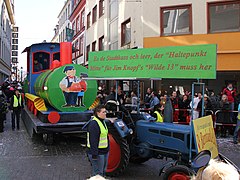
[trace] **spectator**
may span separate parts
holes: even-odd
[[[210,112],[206,112],[206,110],[212,110],[212,105],[207,95],[208,94],[204,94],[204,98],[199,101],[197,108],[199,111],[199,117],[202,117],[202,104],[204,100],[204,115],[212,115],[212,113]]]
[[[163,121],[163,114],[164,106],[161,104],[157,104],[154,108],[154,112],[152,114],[153,117],[156,118],[156,122],[162,123]]]
[[[221,100],[218,105],[218,109],[221,110],[221,111],[217,113],[216,117],[216,121],[219,123],[229,123],[230,121],[230,113],[228,111],[230,110],[230,106],[228,100],[227,95],[223,94]],[[227,131],[225,127],[223,125],[221,129],[219,129],[217,130],[222,132],[219,134],[224,137],[226,137],[226,133]]]
[[[236,89],[234,88],[233,87],[232,83],[228,83],[227,87],[223,89],[222,95],[223,94],[227,95],[230,108],[231,111],[235,110],[234,109],[234,103],[236,95]],[[231,123],[233,120],[233,118],[234,114],[232,113],[231,112],[230,117]]]
[[[179,108],[179,97],[177,95],[177,91],[173,91],[172,93],[171,100],[173,108],[173,120],[174,122],[178,122],[179,115],[179,111],[177,111],[175,110]]]
[[[132,106],[135,106],[136,108],[138,101],[137,103],[138,98],[135,92],[133,90],[131,93],[131,102]]]
[[[198,104],[202,98],[202,94],[200,92],[199,94],[198,92],[197,97],[194,98],[193,103],[191,100],[190,105],[190,107],[193,108],[192,120],[199,118],[199,110],[197,109],[198,105]]]
[[[209,91],[209,95],[210,93],[209,98],[209,99],[212,105],[212,108],[214,112],[217,110],[218,106],[218,98],[213,91]]]
[[[145,95],[144,102],[146,108],[149,108],[150,107],[150,103],[152,96],[151,97],[152,92],[151,88],[147,88],[147,91]]]
[[[151,94],[150,108],[152,110],[154,110],[154,106],[155,106],[160,103],[160,102],[157,96],[159,95],[157,94],[154,90]]]
[[[180,108],[179,115],[179,120],[182,122],[186,122],[186,119],[188,115],[189,117],[189,112],[186,110],[189,109],[190,100],[189,100],[187,95],[183,95],[183,99],[180,101],[179,102],[179,110]]]

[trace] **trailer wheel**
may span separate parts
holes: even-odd
[[[115,129],[110,127],[109,130],[110,151],[109,153],[108,164],[107,168],[106,173],[108,176],[116,176],[123,172],[123,170],[127,167],[129,163],[129,159],[130,153],[129,146],[126,140],[126,139],[121,138],[118,133]]]
[[[137,164],[141,164],[149,160],[149,158],[143,158],[137,155],[132,155],[134,156],[131,156],[129,161],[132,163]]]
[[[190,180],[192,175],[193,175],[191,171],[188,167],[182,165],[178,165],[176,166],[172,166],[168,168],[162,176],[162,179],[167,180],[179,180],[177,179],[186,180]]]
[[[53,143],[54,138],[53,134],[49,133],[45,133],[41,136],[43,136],[43,140],[46,145],[52,145]]]

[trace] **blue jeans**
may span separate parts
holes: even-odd
[[[99,175],[103,176],[103,177],[105,176],[105,172],[107,168],[108,158],[109,153],[101,155],[100,156],[99,154],[97,160],[93,160],[92,157],[91,153],[90,155],[89,153],[88,156],[92,166],[92,176]]]
[[[238,119],[237,122],[236,127],[234,133],[233,140],[234,142],[238,142],[238,133],[240,126],[240,119]]]

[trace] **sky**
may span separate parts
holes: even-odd
[[[37,43],[43,42],[45,40],[48,42],[50,42],[54,35],[54,29],[58,22],[58,16],[64,5],[65,0],[15,0],[15,16],[16,24],[19,28],[19,38],[18,57],[19,65],[18,63],[19,68],[23,66],[23,70],[26,70],[27,54],[22,52],[24,49],[32,44]]]

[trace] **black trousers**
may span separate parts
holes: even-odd
[[[21,109],[14,109],[12,115],[12,129],[15,129],[15,124],[17,124],[17,129],[21,128],[20,127],[20,119]]]

